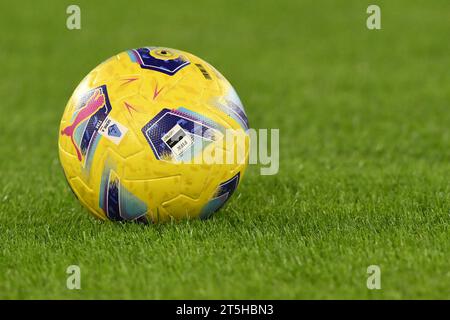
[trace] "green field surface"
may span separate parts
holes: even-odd
[[[450,41],[450,0],[415,1],[202,1],[134,1],[111,3],[104,1],[3,1],[0,6],[0,298],[7,299],[253,299],[383,299],[450,298]],[[237,192],[225,207],[208,221],[192,220],[155,225],[119,224],[95,220],[76,200],[65,181],[58,159],[58,127],[66,102],[79,81],[100,62],[121,51],[148,45],[166,46],[191,52],[211,63],[229,79],[242,99],[252,128],[280,129],[280,169],[277,175],[261,176],[258,164],[250,166]],[[81,7],[81,30],[66,29],[66,6],[75,3]],[[367,5],[378,4],[381,8],[381,30],[366,29]],[[66,268],[70,265],[81,266],[81,290],[66,289]],[[369,264],[381,267],[381,290],[369,290],[366,285]]]

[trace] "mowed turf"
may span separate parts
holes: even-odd
[[[309,298],[450,298],[450,238],[449,221],[450,135],[449,22],[450,2],[445,0],[423,1],[375,1],[382,9],[382,31],[369,31],[366,27],[368,1],[140,1],[122,5],[80,0],[82,30],[70,31],[65,28],[67,1],[1,3],[0,8],[0,112],[0,298],[52,298],[75,299],[110,298],[180,299],[191,298]],[[106,223],[95,220],[78,203],[64,180],[57,153],[58,126],[65,104],[78,82],[97,64],[119,51],[147,45],[159,45],[182,49],[198,55],[217,67],[233,84],[243,100],[252,128],[280,128],[280,170],[276,176],[260,176],[258,166],[251,166],[240,187],[227,206],[207,222],[195,220],[149,226]],[[76,264],[81,268],[81,290],[66,289],[66,267]],[[380,265],[382,290],[367,290],[368,265]]]

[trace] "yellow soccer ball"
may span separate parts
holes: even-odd
[[[248,162],[249,149],[248,120],[241,102],[233,87],[214,67],[192,54],[174,49],[157,47],[145,47],[126,51],[112,57],[95,68],[80,83],[67,103],[60,125],[59,140],[59,156],[65,175],[72,190],[81,203],[99,218],[121,221],[158,222],[172,219],[198,217],[205,219],[221,208],[231,196],[241,181]]]

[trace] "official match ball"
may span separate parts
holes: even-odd
[[[68,101],[60,124],[59,139],[59,157],[67,180],[73,192],[82,204],[98,218],[119,221],[157,222],[175,219],[198,217],[202,219],[208,218],[222,207],[232,195],[240,183],[248,163],[249,147],[248,120],[241,101],[230,83],[212,66],[203,60],[189,53],[169,48],[155,47],[144,47],[126,51],[112,57],[93,69],[80,83]]]

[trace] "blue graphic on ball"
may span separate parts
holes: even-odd
[[[108,127],[108,135],[114,137],[120,137],[122,134],[120,130],[116,124],[114,124]]]
[[[140,64],[141,68],[148,69],[161,72],[171,76],[173,75],[186,66],[191,63],[182,55],[171,58],[169,57],[165,58],[164,54],[170,52],[170,49],[164,50],[159,50],[163,55],[159,59],[151,54],[151,50],[157,50],[157,48],[151,47],[146,47],[142,48],[134,49],[127,51],[132,60]]]

